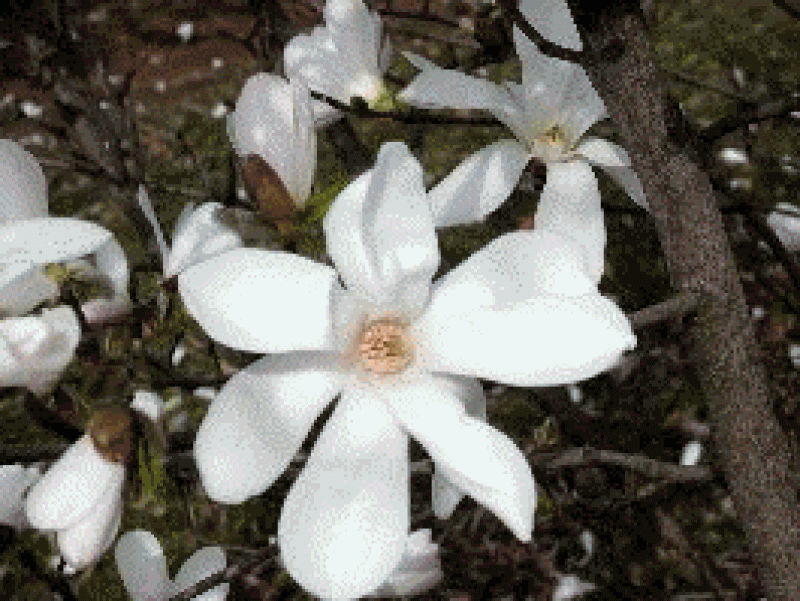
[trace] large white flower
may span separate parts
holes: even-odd
[[[355,96],[363,97],[372,107],[385,92],[382,75],[388,68],[392,50],[387,37],[382,46],[381,33],[381,19],[377,13],[368,11],[362,0],[328,0],[324,9],[325,27],[317,26],[310,35],[302,34],[295,36],[284,48],[284,70],[289,80],[303,80],[309,88],[346,104]]]
[[[73,356],[80,339],[80,327],[77,317],[71,308],[63,306],[52,309],[43,309],[40,316],[32,315],[21,317],[13,317],[0,320],[0,388],[14,386],[22,386],[39,395],[44,394],[58,378]]]
[[[115,559],[117,567],[126,589],[134,601],[166,601],[175,595],[225,568],[226,564],[225,552],[219,547],[205,547],[197,551],[183,563],[173,582],[168,578],[166,558],[158,541],[151,533],[143,530],[135,530],[124,533],[118,541],[115,550]],[[226,598],[230,585],[223,583],[200,595],[192,598],[196,601],[221,601]]]
[[[587,194],[587,162],[601,167],[640,205],[646,208],[644,193],[625,150],[610,141],[591,137],[580,140],[589,127],[606,116],[605,106],[583,69],[578,65],[543,55],[529,39],[514,26],[514,41],[522,66],[522,85],[508,81],[500,85],[455,71],[441,69],[426,59],[407,52],[403,54],[422,71],[399,96],[403,101],[425,107],[448,107],[462,109],[487,109],[512,130],[517,139],[503,139],[472,155],[428,193],[437,227],[475,222],[494,210],[510,195],[527,163],[536,156],[549,166],[544,195],[557,186],[556,195],[568,197],[576,192],[584,196],[586,218],[597,224],[602,224],[602,212],[596,184],[591,184],[592,194]],[[562,170],[572,170],[576,175],[576,181],[568,171],[559,176],[557,185],[550,176],[556,164]],[[537,214],[537,227],[547,227]],[[558,213],[561,208],[552,206],[547,212]]]
[[[28,312],[43,300],[57,297],[57,286],[41,272],[40,265],[51,262],[64,262],[92,253],[95,257],[97,270],[110,280],[118,303],[127,300],[128,269],[123,250],[110,232],[98,225],[70,218],[51,218],[47,216],[47,185],[43,171],[34,157],[13,140],[0,140],[0,237],[0,314],[21,315]]]
[[[260,73],[250,77],[243,87],[234,112],[228,115],[227,121],[229,137],[237,154],[242,158],[254,154],[260,156],[277,174],[293,201],[299,206],[303,206],[311,191],[316,163],[316,138],[313,106],[307,88],[298,81],[288,82],[282,78],[271,74]]]
[[[464,409],[483,400],[478,376],[524,386],[559,384],[591,376],[613,364],[636,341],[621,310],[598,294],[595,282],[584,274],[580,250],[568,239],[549,232],[519,232],[499,238],[430,287],[440,260],[434,227],[423,185],[422,169],[402,143],[388,143],[381,149],[375,167],[351,183],[335,200],[324,221],[327,249],[338,270],[286,252],[236,248],[179,274],[179,290],[188,310],[212,338],[233,348],[269,354],[233,376],[213,402],[195,440],[195,456],[206,491],[214,500],[236,504],[267,489],[289,464],[318,415],[338,393],[341,399],[284,504],[278,531],[284,565],[304,588],[324,598],[350,598],[365,595],[380,585],[400,562],[409,530],[408,434],[426,447],[443,479],[493,511],[522,541],[530,540],[536,492],[528,464],[510,439]]]

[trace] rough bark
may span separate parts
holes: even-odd
[[[664,88],[653,60],[642,14],[635,3],[622,1],[599,4],[588,0],[572,0],[570,4],[584,42],[584,66],[620,132],[645,191],[676,289],[699,293],[698,316],[691,333],[698,373],[709,402],[714,440],[740,521],[769,599],[800,600],[800,546],[798,496],[791,475],[792,464],[788,440],[771,409],[766,372],[757,357],[758,344],[720,215],[714,201],[709,177],[691,158],[691,151],[675,132],[676,117],[664,99]]]

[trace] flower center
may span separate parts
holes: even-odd
[[[533,153],[545,162],[550,162],[565,158],[567,141],[563,130],[557,125],[550,128],[544,133],[536,137],[533,142]]]
[[[412,362],[413,358],[412,347],[406,338],[403,325],[395,319],[379,319],[366,324],[358,338],[358,354],[362,364],[368,371],[379,374],[395,374],[400,372]]]

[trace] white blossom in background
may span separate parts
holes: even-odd
[[[30,315],[22,317],[11,317],[0,320],[0,388],[15,386],[24,387],[38,395],[43,395],[51,388],[71,360],[80,339],[80,325],[74,312],[70,307],[63,306],[52,309],[43,309],[40,315]]]
[[[422,168],[402,143],[388,143],[381,149],[375,167],[351,183],[335,200],[323,221],[328,253],[338,270],[290,253],[236,248],[179,274],[179,291],[187,309],[211,338],[232,348],[269,354],[234,375],[215,398],[197,434],[194,451],[204,487],[212,500],[237,504],[267,489],[288,466],[318,415],[341,392],[340,401],[283,504],[278,530],[282,559],[292,576],[309,592],[325,598],[354,598],[375,591],[400,564],[409,531],[408,435],[414,436],[430,453],[449,499],[467,493],[496,514],[523,541],[530,540],[536,490],[527,461],[510,439],[475,416],[486,406],[477,376],[523,386],[562,384],[592,376],[611,365],[636,342],[624,313],[597,292],[596,283],[584,273],[580,249],[569,239],[548,231],[516,232],[499,238],[431,286],[440,261],[434,226],[422,181]],[[434,487],[434,505],[444,505]]]
[[[29,487],[41,477],[38,467],[24,467],[18,464],[0,466],[0,522],[18,529],[24,528],[28,526],[24,508],[24,496]]]
[[[388,37],[381,40],[382,23],[378,12],[370,12],[361,0],[328,0],[323,11],[325,26],[317,26],[310,35],[300,34],[291,39],[284,49],[284,71],[291,81],[302,81],[311,89],[346,104],[355,96],[362,97],[372,108],[387,93],[382,78],[389,65],[392,53]]]
[[[242,246],[243,242],[239,234],[221,223],[217,216],[218,211],[223,208],[221,204],[215,202],[205,203],[195,209],[194,203],[187,203],[176,221],[171,249],[167,244],[151,202],[144,186],[140,186],[137,197],[140,207],[153,228],[162,259],[162,268],[165,280],[170,278],[198,263],[229,250]]]
[[[598,588],[592,583],[583,581],[575,575],[564,575],[562,574],[558,576],[559,580],[553,594],[552,601],[565,601],[579,597]]]
[[[181,22],[176,29],[176,34],[182,41],[184,43],[188,42],[191,38],[194,31],[194,27],[192,22]]]
[[[718,152],[718,155],[721,161],[730,166],[743,165],[748,164],[749,160],[747,154],[744,150],[735,148],[725,148]]]
[[[795,368],[800,369],[800,344],[790,344],[788,352],[790,360],[792,364]]]
[[[693,466],[697,464],[702,452],[702,444],[698,441],[691,441],[684,446],[680,460],[680,464],[686,466]]]
[[[244,85],[234,111],[227,116],[228,135],[237,154],[243,158],[254,154],[259,156],[275,171],[292,199],[299,207],[303,206],[311,191],[316,164],[316,138],[314,114],[308,89],[296,81],[288,82],[282,78],[271,74],[260,73],[250,77]]]
[[[42,169],[34,157],[13,140],[0,140],[0,181],[4,182],[0,190],[0,315],[23,315],[43,301],[57,297],[57,286],[43,274],[40,266],[49,263],[70,261],[86,255],[94,255],[95,270],[110,281],[114,292],[114,299],[97,299],[89,302],[82,308],[88,319],[102,313],[105,305],[110,303],[116,311],[126,310],[130,306],[127,290],[129,272],[123,249],[109,231],[97,224],[70,218],[47,217],[47,184]]]
[[[224,550],[219,547],[205,547],[197,551],[184,562],[173,581],[168,578],[167,563],[161,546],[155,536],[146,531],[138,529],[127,532],[119,538],[115,548],[115,563],[128,593],[133,601],[168,601],[171,597],[226,568],[226,558]],[[192,598],[198,601],[223,601],[227,596],[230,587],[230,583],[223,583],[200,595]]]
[[[493,211],[511,194],[528,162],[535,157],[547,164],[547,178],[535,219],[537,229],[556,227],[561,234],[568,234],[581,243],[587,256],[598,257],[597,249],[605,247],[605,230],[598,186],[590,164],[598,165],[641,206],[647,208],[643,190],[625,150],[612,142],[594,137],[582,138],[587,129],[606,115],[606,108],[583,69],[578,65],[543,55],[527,37],[514,27],[514,41],[522,66],[522,85],[509,81],[499,85],[452,70],[441,69],[426,59],[408,52],[403,53],[421,72],[398,96],[412,105],[430,108],[485,109],[510,128],[517,139],[503,139],[468,157],[451,173],[428,192],[436,227],[474,223]],[[602,261],[591,270],[602,269]]]
[[[795,252],[800,251],[800,209],[789,203],[778,203],[775,209],[767,216],[767,221],[785,247],[791,252]]]

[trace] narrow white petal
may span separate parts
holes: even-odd
[[[343,392],[340,404],[323,430],[306,465],[287,496],[278,525],[278,535],[282,562],[298,584],[311,593],[323,598],[356,598],[375,590],[400,563],[409,530],[408,440],[393,417],[379,400],[350,389]]]
[[[128,593],[134,601],[160,601],[167,598],[167,592],[170,587],[168,579],[166,558],[158,541],[150,532],[139,529],[127,532],[120,537],[115,547],[115,559],[118,570]]]
[[[431,279],[438,266],[440,258],[433,223],[424,190],[421,166],[402,143],[387,143],[381,148],[374,168],[349,185],[334,201],[323,222],[328,251],[349,290],[354,290],[377,304],[399,311],[417,312],[427,300]]]
[[[680,465],[692,466],[697,464],[702,452],[702,444],[697,441],[690,441],[683,449],[680,461]]]
[[[634,202],[647,211],[649,208],[642,185],[635,172],[631,167],[631,162],[627,152],[620,146],[606,140],[590,137],[581,142],[576,151],[588,159],[593,164],[602,168],[616,184],[625,190]]]
[[[488,80],[475,78],[454,70],[442,69],[426,59],[408,52],[402,52],[405,57],[422,71],[397,97],[409,104],[426,108],[483,109],[494,111],[502,111],[511,103],[507,90]]]
[[[521,0],[519,4],[519,10],[540,34],[549,41],[564,47],[578,51],[583,50],[580,35],[573,19],[569,8],[563,0]]]
[[[780,203],[775,207],[780,210],[775,210],[770,213],[767,218],[767,222],[773,229],[780,240],[789,251],[794,252],[800,250],[800,210],[788,203]]]
[[[123,481],[119,480],[105,491],[103,495],[91,509],[90,513],[84,516],[81,520],[65,529],[59,531],[57,535],[57,544],[65,560],[76,569],[81,569],[96,562],[100,557],[111,545],[120,525],[122,506],[121,498]]]
[[[195,439],[194,454],[206,493],[215,501],[227,503],[241,503],[249,497],[266,490],[285,469],[305,439],[311,426],[322,410],[342,388],[337,370],[338,356],[332,353],[288,353],[264,357],[233,376],[213,401]]]
[[[221,547],[205,547],[195,552],[181,567],[174,580],[175,590],[179,592],[226,568],[226,555]],[[224,583],[199,596],[194,597],[195,601],[213,601],[224,599],[230,587],[230,583]]]
[[[436,226],[441,227],[480,222],[488,215],[498,208],[509,196],[516,186],[520,176],[529,160],[529,154],[526,148],[514,140],[500,140],[465,159],[457,168],[429,191],[428,197]]]
[[[41,167],[35,157],[15,141],[3,139],[0,143],[0,182],[4,182],[0,188],[0,224],[9,221],[14,221],[47,216],[48,211],[47,188],[47,183]]]
[[[583,595],[596,589],[597,588],[593,583],[581,581],[576,575],[561,575],[556,588],[553,593],[552,601],[566,601]]]
[[[0,224],[0,262],[10,262],[40,264],[71,260],[96,251],[113,235],[108,230],[96,224],[78,219],[66,218],[45,217]]]
[[[112,236],[94,252],[96,265],[99,272],[108,278],[112,285],[116,297],[123,298],[128,298],[129,269],[124,251],[118,241]]]
[[[150,420],[154,422],[158,422],[164,414],[166,409],[166,405],[159,395],[149,391],[139,390],[134,393],[134,398],[130,406],[133,409],[143,414]]]
[[[598,184],[591,166],[582,161],[574,161],[566,163],[556,163],[548,165],[546,184],[540,197],[535,218],[535,228],[550,231],[571,240],[579,247],[582,254],[584,274],[596,285],[600,280],[604,269],[605,259],[606,229]]]
[[[138,190],[137,199],[139,205],[150,224],[153,229],[162,259],[162,271],[166,271],[166,263],[170,252],[156,215],[151,201],[144,185],[140,185]]]
[[[453,373],[496,380],[506,384],[521,386],[543,386],[567,384],[591,377],[614,365],[624,351],[632,349],[636,341],[626,315],[611,301],[596,293],[571,297],[536,297],[503,310],[480,308],[455,313],[453,304],[434,311],[428,310],[411,330],[418,345],[417,357],[420,364],[431,371]]]
[[[287,190],[299,207],[303,207],[306,200],[310,194],[314,178],[316,166],[316,144],[315,121],[316,116],[312,108],[311,101],[307,88],[302,84],[292,81],[293,129],[294,151],[293,174],[291,183]]]
[[[210,337],[221,343],[236,349],[254,352],[282,352],[296,350],[324,350],[330,342],[330,319],[329,310],[331,290],[337,285],[335,272],[329,267],[291,253],[240,248],[211,258],[181,273],[178,280],[181,297],[188,310]]]
[[[532,498],[535,494],[532,475],[523,455],[510,439],[481,420],[477,420],[467,415],[462,404],[447,385],[441,386],[438,376],[429,376],[411,385],[399,388],[382,387],[376,391],[405,429],[423,445],[441,471],[449,480],[495,513],[523,541],[530,540],[532,525]]]
[[[99,455],[94,448],[89,435],[86,434],[69,448],[31,489],[26,500],[26,511],[29,520],[34,527],[41,530],[59,530],[70,527],[84,518],[105,498],[109,491],[121,485],[124,478],[124,466],[109,462]]]

